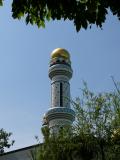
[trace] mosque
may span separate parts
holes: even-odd
[[[70,55],[68,51],[64,49],[60,48],[56,48],[51,54],[51,56],[48,74],[50,79],[51,79],[51,106],[48,110],[44,115],[43,122],[43,126],[46,125],[49,127],[51,132],[57,133],[60,127],[62,127],[66,125],[71,125],[73,122],[75,118],[75,115],[74,110],[71,109],[70,104],[70,84],[69,82],[72,77],[73,71],[71,67]],[[31,157],[31,150],[32,150],[39,145],[34,145],[24,148],[23,148],[5,153],[4,154],[0,156],[0,160],[32,160]]]

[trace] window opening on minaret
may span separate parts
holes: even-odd
[[[64,84],[60,83],[60,106],[63,107],[63,85]]]

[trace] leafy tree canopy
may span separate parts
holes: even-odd
[[[12,134],[13,133],[7,133],[5,130],[1,129],[0,130],[0,154],[4,153],[4,149],[6,148],[10,148],[11,144],[12,146],[14,142],[13,139],[11,142],[9,141],[10,137]]]
[[[61,20],[61,19],[65,20],[69,20],[73,22],[75,26],[77,31],[78,31],[82,28],[86,29],[93,24],[94,24],[102,28],[102,24],[104,23],[106,19],[106,15],[108,14],[108,10],[110,10],[113,14],[117,16],[120,21],[120,0],[13,0],[12,5],[12,14],[13,18],[18,19],[22,18],[20,17],[25,17],[26,21],[26,23],[35,24],[39,27],[45,27],[45,22],[51,20]],[[1,5],[4,0],[0,0],[0,5]]]

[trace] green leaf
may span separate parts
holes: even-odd
[[[0,6],[3,6],[3,0],[0,0]]]

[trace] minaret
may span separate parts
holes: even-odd
[[[48,126],[49,126],[50,130],[56,131],[59,127],[67,125],[71,125],[75,118],[75,114],[73,110],[71,109],[70,104],[70,85],[69,81],[72,77],[73,72],[71,66],[70,55],[67,50],[61,48],[57,48],[51,53],[51,57],[49,69],[49,77],[51,80],[51,106],[50,108],[45,115],[44,119]]]

